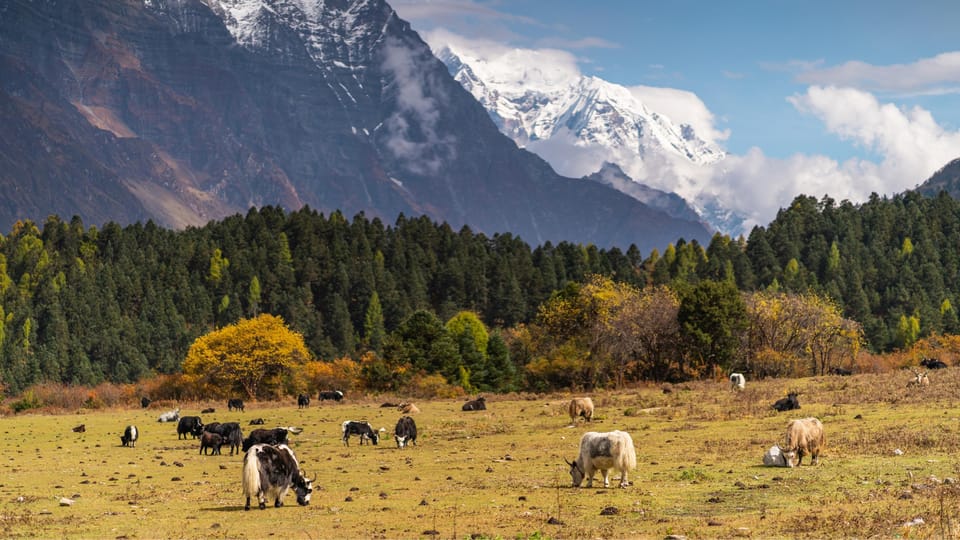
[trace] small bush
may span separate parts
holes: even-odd
[[[17,413],[27,410],[41,407],[42,403],[36,395],[33,390],[29,389],[21,396],[21,399],[14,401],[11,405],[12,410]]]

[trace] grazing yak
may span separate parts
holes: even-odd
[[[465,403],[462,407],[462,411],[471,411],[486,410],[485,399],[483,396],[478,396],[475,400],[469,401]]]
[[[177,428],[178,440],[182,438],[186,439],[188,435],[192,435],[194,439],[199,438],[203,431],[203,424],[200,416],[185,416],[180,419]]]
[[[128,425],[125,429],[123,435],[120,437],[121,439],[122,446],[127,447],[135,447],[136,442],[138,438],[138,429],[133,425]]]
[[[319,392],[319,399],[322,401],[329,400],[333,400],[338,402],[342,400],[344,396],[343,392],[338,390],[333,391],[323,391]]]
[[[250,447],[245,453],[242,471],[242,487],[246,500],[244,509],[249,511],[251,498],[256,497],[261,510],[265,509],[267,500],[274,500],[274,507],[282,507],[285,494],[293,487],[299,505],[304,506],[309,505],[313,480],[306,478],[292,450],[286,445],[257,444]]]
[[[309,406],[310,400],[309,396],[302,393],[298,395],[297,402],[299,408],[305,408]]]
[[[788,423],[786,433],[786,445],[780,448],[788,467],[800,466],[803,456],[809,454],[811,457],[811,465],[818,464],[820,451],[825,447],[825,438],[823,426],[820,420],[814,417],[793,420]]]
[[[212,450],[212,455],[221,455],[221,447],[224,443],[224,439],[220,434],[208,431],[204,431],[200,438],[200,453],[206,455],[208,449]]]
[[[243,434],[239,423],[235,422],[220,423],[218,422],[213,422],[204,426],[204,431],[220,435],[221,439],[221,444],[230,444],[230,455],[239,454],[241,451],[241,446],[243,442]]]
[[[576,423],[578,417],[583,417],[586,422],[591,422],[594,409],[594,405],[590,397],[578,397],[571,400],[568,407],[568,411],[571,418],[572,423]]]
[[[729,378],[731,386],[731,390],[741,391],[745,389],[745,376],[740,373],[732,373]]]
[[[247,438],[243,440],[242,450],[246,452],[253,446],[259,444],[266,444],[275,445],[286,444],[289,433],[299,434],[301,430],[300,428],[288,427],[278,427],[271,429],[256,429],[251,432]]]
[[[163,413],[158,416],[158,422],[175,422],[179,420],[180,416],[180,409],[178,408],[172,411],[168,411]]]
[[[929,386],[930,382],[926,371],[921,372],[917,370],[912,370],[915,376],[908,382],[908,386]]]
[[[395,427],[395,437],[398,448],[404,448],[411,442],[416,446],[417,431],[417,427],[415,422],[411,416],[402,416],[398,421]]]
[[[628,433],[621,431],[604,432],[587,432],[581,438],[579,456],[572,462],[564,460],[570,467],[570,472],[574,487],[579,487],[585,477],[587,481],[587,488],[592,487],[593,477],[598,469],[602,474],[605,488],[609,486],[609,469],[615,469],[620,472],[620,480],[619,487],[624,488],[629,485],[628,472],[636,467],[636,454],[632,439]]]
[[[797,397],[799,392],[789,392],[787,396],[776,401],[773,405],[774,409],[780,412],[799,409],[801,408]]]
[[[244,411],[244,404],[242,399],[236,398],[232,398],[228,400],[228,411],[233,411],[234,409],[238,410],[242,412]]]
[[[919,364],[929,369],[943,369],[949,367],[946,363],[938,359],[934,359],[924,358]]]
[[[379,434],[374,430],[369,422],[364,422],[348,420],[342,423],[342,440],[347,447],[350,435],[360,435],[360,444],[363,445],[365,440],[369,440],[374,445],[378,445]]]
[[[421,412],[419,408],[415,405],[411,403],[400,403],[397,407],[402,414],[413,414]]]

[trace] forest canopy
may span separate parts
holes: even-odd
[[[269,206],[180,232],[146,224],[86,226],[78,219],[18,223],[0,241],[0,376],[8,394],[43,381],[93,385],[103,381],[132,382],[151,375],[186,372],[188,353],[199,337],[264,314],[281,318],[290,331],[302,337],[306,362],[352,359],[375,387],[423,372],[473,390],[615,385],[639,379],[674,380],[711,375],[715,370],[738,369],[769,375],[821,372],[849,359],[860,347],[876,352],[906,349],[927,337],[959,333],[956,308],[960,282],[960,204],[945,194],[932,198],[909,193],[890,198],[874,196],[861,205],[799,196],[766,227],[755,227],[746,238],[715,235],[707,247],[681,239],[652,253],[560,243],[533,247],[511,234],[486,235],[402,215],[391,225],[359,215],[350,220],[337,212],[326,216],[307,208],[291,213]]]

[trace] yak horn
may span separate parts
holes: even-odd
[[[569,462],[565,457],[563,458],[566,463],[571,466],[575,466],[574,463]]]

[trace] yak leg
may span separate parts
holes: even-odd
[[[248,511],[250,508],[250,498],[249,495],[246,499],[246,503],[244,509]]]
[[[618,487],[625,488],[629,485],[628,477],[628,473],[626,469],[625,469],[621,471],[621,479]]]
[[[605,489],[609,487],[609,469],[603,469],[601,470],[603,477],[604,485]]]

